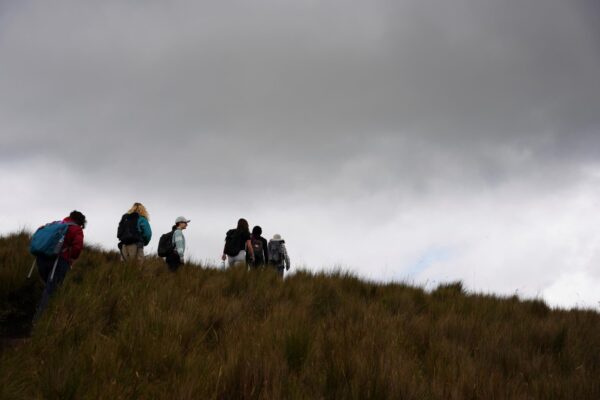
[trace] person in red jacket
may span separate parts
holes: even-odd
[[[36,262],[40,276],[45,283],[45,288],[40,301],[37,307],[34,317],[34,322],[38,320],[46,307],[54,291],[61,285],[65,278],[74,261],[78,259],[82,251],[84,237],[83,230],[86,224],[86,218],[80,211],[72,211],[69,216],[63,219],[62,222],[71,224],[67,230],[62,248],[58,257],[50,257],[38,256]],[[49,278],[56,263],[56,268],[52,279]]]

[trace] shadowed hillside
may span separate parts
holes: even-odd
[[[600,314],[588,310],[555,311],[542,302],[466,294],[459,283],[442,286],[430,294],[409,285],[367,283],[349,275],[298,273],[283,281],[270,271],[247,272],[243,269],[218,270],[187,265],[176,274],[169,273],[159,259],[149,259],[143,271],[120,262],[117,254],[87,248],[29,338],[17,345],[4,339],[0,355],[0,398],[5,399],[212,399],[532,399],[599,399],[600,391]],[[5,338],[25,335],[41,286],[36,275],[29,282],[25,278],[33,258],[27,254],[28,235],[20,234],[0,239],[0,334]]]

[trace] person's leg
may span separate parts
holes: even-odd
[[[43,292],[42,297],[37,307],[33,320],[35,322],[39,319],[43,312],[46,308],[51,297],[55,291],[63,282],[70,267],[69,263],[61,257],[58,257],[58,260],[53,278],[50,280],[51,270],[54,266],[53,262],[47,279],[45,288]]]
[[[246,253],[245,251],[241,251],[235,256],[227,256],[228,260],[228,267],[232,267],[239,264],[241,260],[242,261],[245,261],[246,257]]]
[[[135,244],[123,244],[122,249],[122,254],[125,261],[135,260],[135,257],[137,253],[137,245]]]
[[[36,263],[39,275],[43,282],[46,283],[49,277],[55,261],[57,257],[52,257],[50,258],[42,256],[38,256],[36,259]]]
[[[139,247],[138,245],[137,250],[137,252],[136,257],[137,261],[140,265],[143,264],[144,260],[145,260],[144,249],[143,247]]]
[[[178,269],[181,264],[180,259],[178,254],[170,254],[165,259],[170,271],[174,272]]]
[[[238,255],[234,257],[234,265],[240,265],[246,262],[246,252],[247,251],[243,250],[239,252]]]
[[[284,266],[278,266],[277,269],[277,271],[281,278],[283,278],[284,274]]]

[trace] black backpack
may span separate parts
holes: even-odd
[[[157,253],[159,257],[166,257],[171,254],[175,251],[175,246],[173,243],[173,238],[174,230],[169,232],[162,235],[159,240]]]
[[[139,214],[137,213],[132,213],[130,214],[124,214],[122,217],[118,227],[117,237],[122,243],[126,245],[143,242],[138,226]]]
[[[261,239],[260,238],[256,238],[252,235],[251,242],[252,244],[255,261],[256,264],[263,264],[265,263],[264,256],[263,243]]]
[[[237,229],[232,229],[227,231],[225,241],[224,253],[229,256],[236,256],[240,251],[242,247],[240,245],[240,235]]]

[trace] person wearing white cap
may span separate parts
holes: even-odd
[[[289,270],[290,266],[290,261],[285,244],[284,240],[279,234],[275,234],[268,244],[268,250],[269,264],[273,266],[278,272],[282,278],[285,270]]]
[[[182,232],[187,226],[190,221],[184,217],[181,216],[176,218],[174,227],[172,227],[173,233],[172,239],[175,251],[166,256],[166,261],[170,270],[174,272],[183,264],[185,248],[185,238]]]

